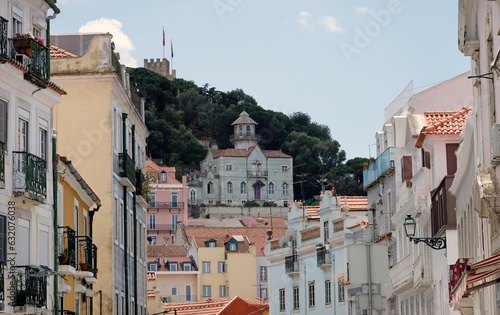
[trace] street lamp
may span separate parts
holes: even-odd
[[[405,232],[407,237],[416,244],[422,242],[426,244],[432,248],[437,250],[446,248],[446,237],[435,237],[419,238],[415,238],[416,223],[413,217],[409,214],[408,214],[403,225],[404,225]]]

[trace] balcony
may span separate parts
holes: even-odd
[[[4,266],[3,262],[0,262],[0,304],[2,300],[4,303],[5,301],[5,285],[4,270]]]
[[[389,269],[389,275],[393,284],[394,290],[394,294],[398,294],[405,291],[405,290],[409,289],[412,284],[413,280],[413,274],[412,276],[413,268],[412,255],[410,254],[401,260],[396,264]]]
[[[48,57],[49,53],[49,49],[41,43],[31,38],[10,38],[11,48],[10,52],[11,58],[26,67],[29,71],[24,74],[24,79],[42,88],[46,88],[48,86],[49,78]]]
[[[289,256],[285,257],[285,273],[290,275],[293,274],[298,274],[300,270],[299,271],[298,255],[291,255],[293,256]]]
[[[92,239],[87,236],[77,236],[78,244],[78,254],[77,258],[78,262],[77,269],[77,276],[81,278],[85,278],[87,283],[97,283],[97,247],[92,243]]]
[[[62,250],[59,254],[58,258],[59,262],[59,267],[58,271],[63,275],[75,275],[76,267],[76,235],[75,231],[71,228],[67,226],[59,227],[59,229],[63,231],[62,237],[59,243]]]
[[[176,231],[178,227],[172,224],[156,224],[154,225],[147,225],[147,230],[150,231]]]
[[[440,184],[433,192],[431,196],[431,214],[432,236],[440,236],[445,229],[456,229],[456,213],[455,209],[456,203],[456,199],[449,191],[454,178],[453,174],[444,177]]]
[[[250,170],[246,172],[249,177],[267,177],[268,175],[268,171],[258,170]]]
[[[6,144],[0,141],[0,188],[5,188],[5,160]]]
[[[13,306],[18,307],[34,307],[39,308],[47,306],[47,277],[55,274],[54,272],[46,267],[40,266],[28,265],[26,266],[17,266],[17,267],[13,281],[14,287],[14,297]],[[27,311],[27,313],[33,313],[35,312]]]
[[[376,158],[375,162],[370,164],[367,169],[363,169],[363,189],[366,190],[371,188],[380,180],[393,173],[394,171],[394,148],[392,147],[386,150]]]
[[[46,161],[32,154],[26,152],[14,151],[13,154],[13,187],[14,195],[18,197],[22,197],[40,202],[42,202],[46,197],[47,190],[46,167]]]
[[[8,29],[8,20],[7,20],[2,17],[0,17],[0,63],[5,63],[8,59],[8,39],[7,35]]]
[[[119,165],[119,171],[118,171],[120,178],[120,182],[122,186],[126,186],[128,189],[126,190],[132,191],[136,189],[135,182],[136,184],[136,179],[135,166],[133,161],[131,157],[126,153],[119,153],[118,157]]]
[[[230,135],[230,141],[232,142],[235,140],[245,140],[247,139],[252,140],[256,139],[260,141],[262,140],[262,137],[260,135],[256,134],[246,133],[242,133],[241,135],[237,134],[238,135]]]
[[[141,170],[136,170],[136,174],[135,172],[136,178],[135,182],[136,190],[136,201],[139,206],[143,208],[147,208],[148,206],[148,202],[146,202],[150,199],[149,194],[149,182],[146,178]]]
[[[430,263],[429,259],[427,259],[427,255],[419,255],[417,259],[413,262],[413,279],[414,287],[415,291],[420,292],[424,292],[433,284],[432,267]]]
[[[149,208],[162,209],[183,209],[184,207],[184,202],[152,202],[149,204]]]
[[[323,246],[321,247],[317,247],[317,266],[320,267],[327,267],[331,266],[332,262],[330,252],[330,250]]]

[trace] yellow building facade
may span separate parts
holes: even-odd
[[[93,285],[97,283],[97,248],[92,239],[93,221],[94,215],[101,206],[100,200],[74,167],[71,161],[64,157],[58,157],[57,171],[58,191],[57,195],[58,209],[57,219],[58,223],[58,266],[59,280],[58,287],[61,310],[83,314],[90,314],[90,300],[94,295]]]

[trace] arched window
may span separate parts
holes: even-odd
[[[166,182],[167,180],[167,173],[164,171],[163,170],[160,174],[160,181],[162,182]]]
[[[210,181],[207,185],[207,194],[213,194],[214,192],[213,187],[213,183]]]
[[[228,194],[232,194],[233,192],[232,182],[230,181],[228,182],[227,183],[227,192]]]
[[[196,189],[195,191],[194,189],[190,191],[190,201],[196,201]]]
[[[241,194],[246,194],[246,183],[244,182],[242,182],[240,186]]]
[[[239,126],[239,136],[241,137],[243,134],[243,130],[242,126]]]
[[[282,187],[282,191],[283,195],[288,195],[288,193],[289,185],[287,183],[283,183]]]
[[[268,186],[268,193],[269,195],[273,195],[274,193],[275,186],[274,183],[270,182]]]
[[[246,126],[246,136],[250,136],[251,132],[250,134],[250,126]]]

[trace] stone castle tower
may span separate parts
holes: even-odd
[[[144,68],[159,74],[166,77],[167,79],[172,80],[172,79],[176,78],[176,70],[172,69],[172,71],[170,74],[170,62],[165,58],[163,58],[161,62],[159,57],[158,59],[157,57],[156,61],[153,59],[149,59],[151,60],[144,59]]]

